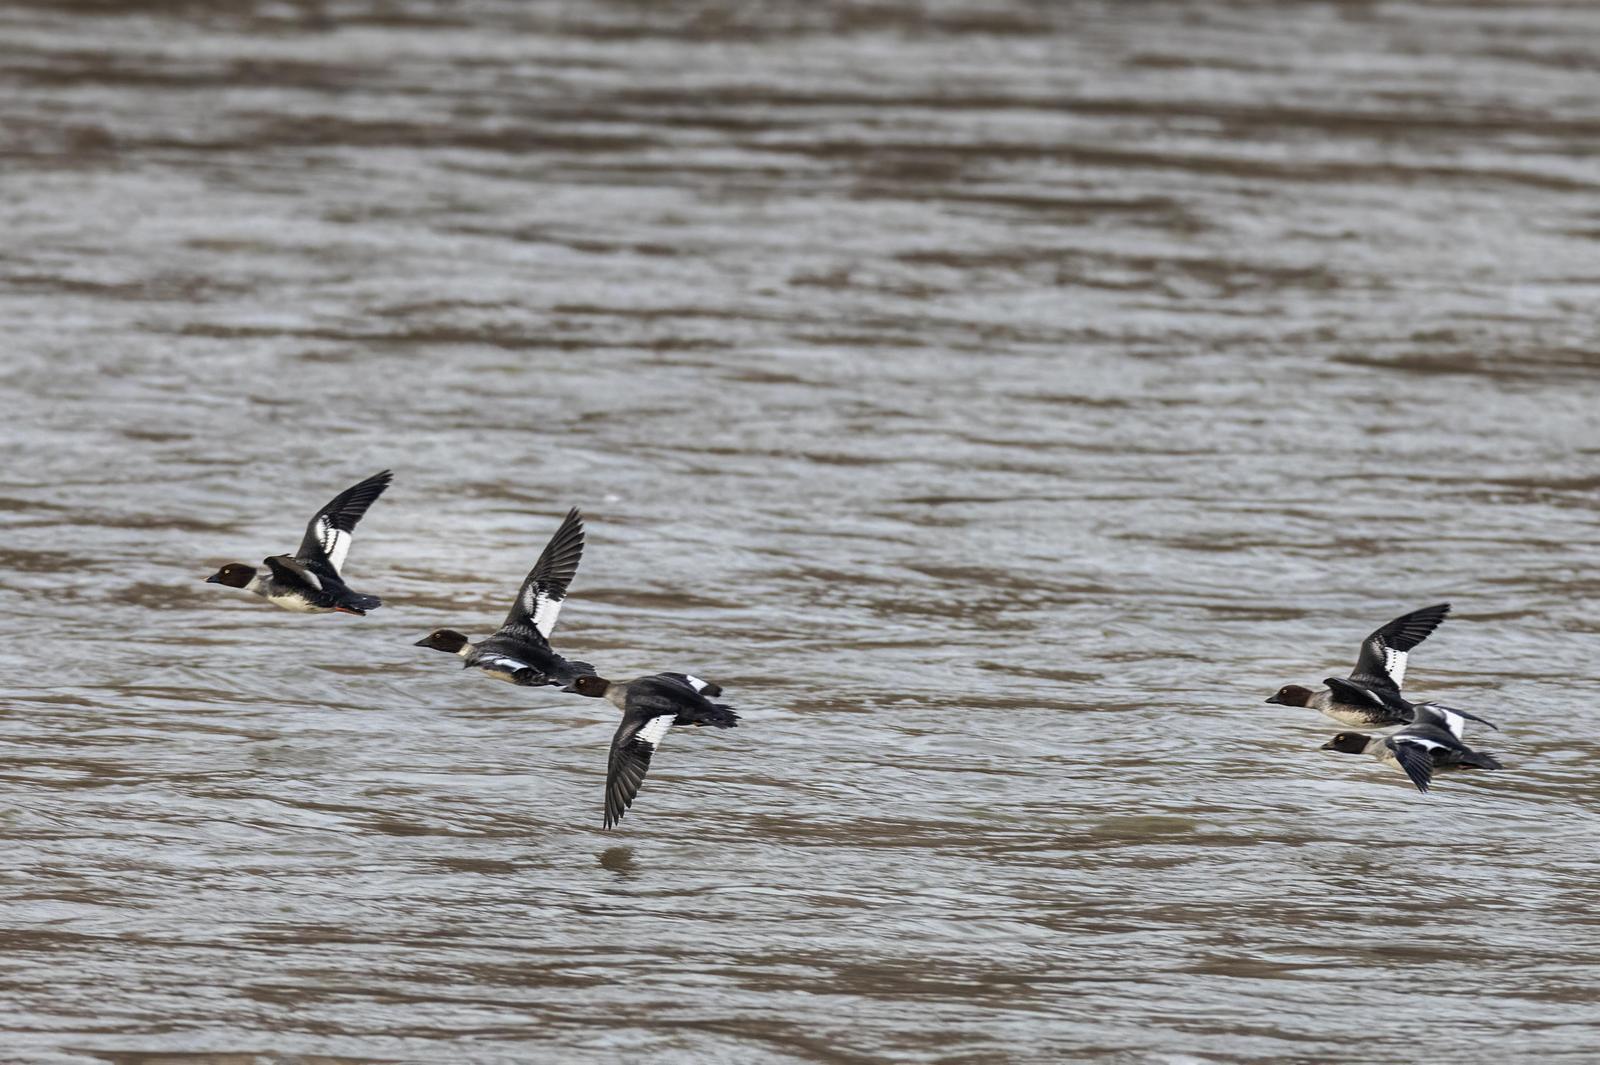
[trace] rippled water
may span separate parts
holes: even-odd
[[[1594,312],[1600,289],[1598,10],[1569,4],[746,4],[349,3],[0,5],[0,522],[0,677],[0,1059],[62,1065],[281,1062],[1012,1062],[1594,1061],[1600,1041],[1596,741],[1600,488]],[[475,679],[411,642],[438,625],[486,634],[568,505],[588,514],[590,543],[556,645],[614,675],[685,667],[723,682],[743,727],[672,736],[620,830],[599,831],[610,710],[602,703]],[[1429,797],[1374,763],[1317,751],[1336,725],[1261,701],[1280,685],[1348,670],[1360,637],[1396,613],[1445,598],[1457,612],[1413,657],[1408,687],[1477,710],[1504,728],[1475,738],[1507,771],[1443,778]],[[222,562],[291,550],[312,507],[384,465],[399,477],[362,524],[347,574],[388,604],[369,618],[290,616],[199,581]]]

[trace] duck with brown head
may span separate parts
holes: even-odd
[[[265,572],[243,563],[231,562],[222,567],[205,582],[248,591],[287,611],[310,613],[344,613],[361,615],[382,605],[380,597],[356,593],[344,583],[341,571],[351,545],[356,524],[392,481],[392,472],[385,470],[343,491],[318,510],[308,524],[298,551],[292,555],[271,556],[264,560]]]
[[[474,668],[495,679],[524,686],[567,685],[579,677],[595,671],[587,662],[569,661],[553,650],[549,642],[572,578],[576,575],[584,545],[584,531],[581,513],[573,507],[545,547],[523,583],[500,629],[475,645],[455,629],[437,629],[414,644],[462,657],[465,668]]]
[[[1409,653],[1440,625],[1451,608],[1447,602],[1405,614],[1376,629],[1363,640],[1356,666],[1348,678],[1325,677],[1322,690],[1294,684],[1284,686],[1264,702],[1271,704],[1315,709],[1344,725],[1375,727],[1409,724],[1416,719],[1416,706],[1428,705],[1465,718],[1490,724],[1470,713],[1433,704],[1415,704],[1400,695]]]
[[[719,728],[736,727],[740,717],[731,707],[709,700],[721,694],[721,687],[686,673],[660,673],[617,683],[597,676],[578,677],[565,689],[573,693],[603,699],[622,711],[623,717],[612,740],[608,768],[603,821],[604,829],[614,828],[632,804],[642,784],[654,752],[670,728],[708,726]]]
[[[1320,748],[1346,754],[1369,755],[1386,764],[1404,771],[1420,792],[1430,791],[1433,774],[1440,770],[1463,768],[1494,770],[1504,768],[1492,755],[1471,749],[1462,741],[1460,717],[1448,722],[1424,713],[1417,722],[1388,736],[1374,736],[1358,732],[1340,732]]]

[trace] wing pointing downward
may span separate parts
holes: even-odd
[[[625,719],[613,739],[608,768],[603,827],[609,829],[615,826],[630,807],[644,779],[654,752],[675,719],[676,714],[662,714],[641,722]]]

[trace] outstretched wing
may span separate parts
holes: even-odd
[[[608,830],[620,821],[638,793],[650,764],[652,755],[675,719],[676,714],[665,714],[641,719],[625,718],[612,741],[608,770],[603,827]]]
[[[556,624],[570,582],[576,574],[584,547],[584,529],[580,511],[574,506],[549,541],[526,578],[502,628],[531,627],[547,640]]]
[[[366,511],[391,483],[393,476],[391,471],[385,470],[339,493],[312,518],[295,557],[305,564],[316,566],[325,562],[336,576],[340,573],[351,544],[355,527]]]
[[[1386,739],[1385,744],[1394,755],[1399,764],[1420,792],[1428,793],[1434,766],[1432,751],[1444,746],[1424,738],[1399,733]]]
[[[1397,690],[1402,686],[1409,652],[1429,636],[1445,618],[1451,609],[1449,603],[1441,603],[1406,614],[1391,621],[1370,634],[1363,643],[1356,666],[1350,677],[1369,686],[1391,687]]]

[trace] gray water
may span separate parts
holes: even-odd
[[[1552,4],[885,4],[161,3],[0,5],[0,685],[0,1060],[58,1065],[326,1062],[1439,1062],[1600,1060],[1596,700],[1600,695],[1600,375],[1594,315],[1600,291],[1600,8]],[[486,635],[567,506],[584,507],[590,541],[555,643],[613,676],[685,668],[722,682],[742,727],[672,734],[621,828],[599,830],[611,710],[602,702],[490,682],[411,642],[440,625]],[[1395,614],[1444,599],[1456,613],[1412,658],[1407,690],[1471,708],[1503,726],[1468,736],[1506,771],[1442,777],[1427,797],[1378,763],[1317,750],[1338,725],[1262,701],[1280,685],[1349,671],[1360,637]],[[222,563],[291,550],[315,506],[383,466],[398,478],[361,524],[346,576],[387,605],[367,618],[291,615],[200,580]]]

